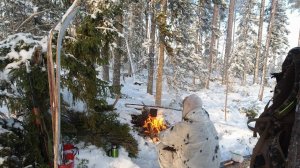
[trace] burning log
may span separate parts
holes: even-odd
[[[144,107],[142,110],[142,114],[138,115],[130,115],[132,116],[132,120],[131,123],[134,124],[135,127],[140,128],[139,131],[142,134],[146,136],[148,136],[155,142],[156,142],[160,139],[158,139],[158,135],[160,132],[161,131],[167,129],[167,125],[164,120],[162,114],[158,114],[158,110],[155,108],[150,108]]]

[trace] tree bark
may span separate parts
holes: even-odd
[[[165,43],[164,45],[165,40],[165,36],[163,31],[166,27],[166,18],[167,4],[167,0],[161,0],[161,13],[159,22],[160,26],[159,43],[159,57],[157,74],[156,87],[156,91],[155,104],[159,106],[161,105],[162,90],[163,74],[164,59],[164,55]]]
[[[227,107],[228,99],[229,85],[229,81],[227,77],[226,83],[225,96],[224,114],[225,121],[227,121]]]
[[[298,47],[300,47],[300,29],[299,27],[299,32],[298,43]]]
[[[197,53],[201,53],[199,54],[202,55],[202,36],[201,32],[202,22],[202,18],[203,12],[201,12],[202,7],[203,9],[203,3],[205,3],[201,0],[199,0],[198,3],[198,15],[199,27],[197,31],[197,39],[195,48]]]
[[[256,55],[255,64],[254,73],[253,84],[258,83],[258,77],[259,63],[260,59],[261,45],[262,38],[263,24],[263,20],[265,4],[265,0],[261,0],[260,16],[259,23],[258,37],[257,42],[257,46]]]
[[[212,72],[213,67],[213,63],[215,54],[216,44],[216,33],[218,16],[219,12],[219,8],[218,4],[214,4],[214,8],[212,24],[211,26],[212,28],[211,38],[210,47],[209,52],[210,50],[209,58],[210,56],[209,69],[208,76],[205,87],[207,90],[209,87],[209,83]]]
[[[108,63],[104,65],[103,66],[103,80],[108,82],[109,80],[109,48],[110,50],[109,44],[107,41],[104,45],[102,55],[103,53],[102,58]]]
[[[225,73],[224,78],[225,76],[225,83],[227,83],[228,78],[229,60],[231,53],[232,49],[232,40],[233,26],[234,8],[235,4],[235,0],[230,0],[229,13],[227,25],[227,31],[226,42],[225,53],[224,57],[225,61],[224,69]]]
[[[137,26],[135,22],[136,12],[137,9],[135,4],[131,4],[129,8],[130,8],[128,13],[129,17],[128,19],[129,21],[128,26],[129,28],[127,32],[127,37],[125,37],[125,42],[127,51],[128,65],[128,73],[129,75],[133,75],[133,69],[132,56],[133,56],[131,52],[131,48],[135,47],[134,46],[133,42],[134,36],[137,32],[136,31],[134,28]]]
[[[264,54],[264,58],[263,71],[261,79],[261,85],[259,93],[259,100],[262,101],[262,99],[264,91],[265,78],[266,74],[267,66],[267,62],[269,53],[269,49],[271,36],[274,20],[275,15],[276,11],[276,8],[277,0],[272,0],[271,15],[269,23],[268,31],[265,48]]]
[[[122,37],[119,36],[117,39],[116,44],[117,42],[117,47],[114,55],[114,59],[113,76],[113,85],[112,83],[114,93],[116,94],[120,94],[121,90],[120,81],[121,61],[122,53],[123,55],[122,46]],[[115,27],[116,27],[119,33],[123,33],[123,29],[122,25],[123,21],[123,17],[122,14],[119,14],[116,18],[117,23],[116,23]]]
[[[150,2],[146,1],[146,8],[144,14],[145,12],[145,22],[146,20],[145,27],[145,39],[146,39],[150,38],[148,37],[149,35],[148,31],[149,33],[149,3]]]
[[[147,91],[150,95],[153,95],[153,90],[154,66],[154,58],[155,40],[155,31],[156,25],[155,20],[154,7],[154,3],[151,3],[151,10],[150,15],[151,19],[150,24],[151,24],[150,31],[150,37],[151,43],[149,49],[149,55],[148,74]]]

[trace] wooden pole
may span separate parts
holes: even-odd
[[[54,77],[54,70],[52,52],[52,43],[53,29],[49,31],[48,46],[47,53],[48,79],[49,87],[50,103],[50,107],[52,114],[52,118],[53,140],[53,152],[54,154],[53,167],[56,168],[61,164],[60,139],[60,71],[61,67],[60,64],[61,60],[60,59],[61,55],[62,41],[66,30],[71,21],[75,16],[79,8],[79,6],[81,2],[81,0],[75,0],[72,5],[67,11],[64,15],[62,19],[56,26],[54,29],[55,30],[59,32],[58,34],[56,52],[56,77]]]

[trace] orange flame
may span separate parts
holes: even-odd
[[[164,118],[163,120],[162,116],[152,117],[150,114],[147,119],[144,122],[144,123],[143,127],[145,131],[144,131],[146,135],[149,135],[152,140],[156,142],[160,139],[158,139],[158,134],[163,130],[167,129],[167,127],[165,123],[164,122]]]

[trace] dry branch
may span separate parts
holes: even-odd
[[[23,25],[29,21],[35,16],[46,12],[50,10],[51,9],[46,9],[46,10],[34,13],[22,22],[15,30],[16,31],[18,31]]]
[[[169,109],[178,111],[182,111],[182,109],[177,109],[168,107],[158,106],[151,105],[139,104],[133,104],[127,103],[126,102],[125,107],[130,107],[131,105],[132,108],[139,107],[147,107],[158,108]]]

